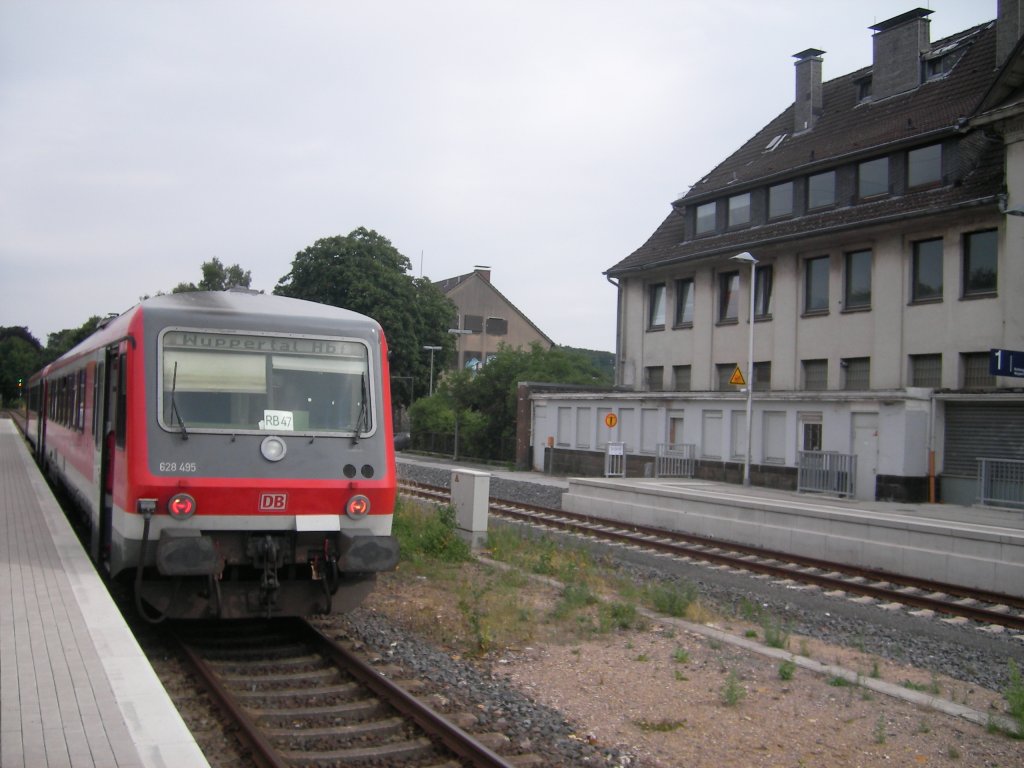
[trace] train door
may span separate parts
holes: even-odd
[[[98,519],[91,533],[90,544],[90,554],[95,562],[102,564],[109,559],[113,520],[115,471],[119,446],[123,454],[125,435],[125,413],[123,405],[125,390],[125,353],[123,345],[107,347],[103,362],[97,369],[99,401],[97,423],[102,427],[99,431],[100,475],[100,498]]]

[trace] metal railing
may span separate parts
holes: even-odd
[[[611,442],[607,444],[605,455],[605,466],[604,477],[626,477],[626,463],[625,444],[620,442],[613,443]]]
[[[655,477],[670,477],[693,478],[695,471],[695,444],[674,444],[658,443],[655,465]]]
[[[822,493],[832,495],[851,497],[855,496],[856,462],[856,455],[827,451],[800,451],[798,457],[798,492]]]
[[[1014,507],[1024,508],[1024,461],[1001,459],[978,458],[978,503],[985,506]]]

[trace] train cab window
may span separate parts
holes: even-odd
[[[335,339],[263,336],[170,329],[161,337],[161,425],[170,431],[286,431],[370,435],[376,422],[370,406],[375,383],[370,375],[368,347],[363,342]]]

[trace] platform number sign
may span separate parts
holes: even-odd
[[[990,349],[989,375],[1020,378],[1024,378],[1024,351],[1019,351],[1000,349]]]

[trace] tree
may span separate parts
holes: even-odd
[[[98,316],[91,316],[82,326],[72,329],[66,329],[49,334],[47,341],[47,346],[44,352],[45,363],[50,363],[71,349],[96,331],[103,319]]]
[[[388,342],[392,376],[414,377],[416,391],[426,392],[429,385],[429,357],[421,348],[425,345],[440,345],[445,349],[435,357],[435,366],[443,366],[454,347],[454,340],[446,332],[457,309],[428,279],[410,277],[411,262],[393,246],[389,240],[376,232],[360,227],[346,236],[339,235],[320,239],[295,256],[289,273],[279,280],[273,293],[349,309],[372,317],[383,327]],[[396,387],[392,394],[399,402],[407,404],[408,391]]]
[[[206,261],[201,265],[202,277],[198,285],[191,283],[182,282],[172,289],[172,293],[203,291],[223,291],[235,287],[249,288],[251,284],[251,271],[242,269],[237,263],[227,267],[215,256],[210,261]]]
[[[474,375],[462,371],[446,376],[434,398],[440,405],[417,404],[410,412],[414,433],[435,430],[426,427],[428,417],[430,426],[453,422],[458,414],[460,427],[460,452],[482,458],[507,458],[507,448],[515,438],[517,423],[517,386],[520,381],[540,381],[549,383],[574,384],[601,389],[611,386],[611,376],[594,365],[591,355],[583,351],[557,347],[547,350],[535,343],[527,350],[501,345],[496,355]],[[443,416],[443,409],[449,409],[451,416]]]
[[[0,403],[7,404],[13,403],[21,397],[30,375],[43,366],[43,356],[40,342],[23,326],[0,327]],[[18,385],[19,380],[23,385],[20,389]]]

